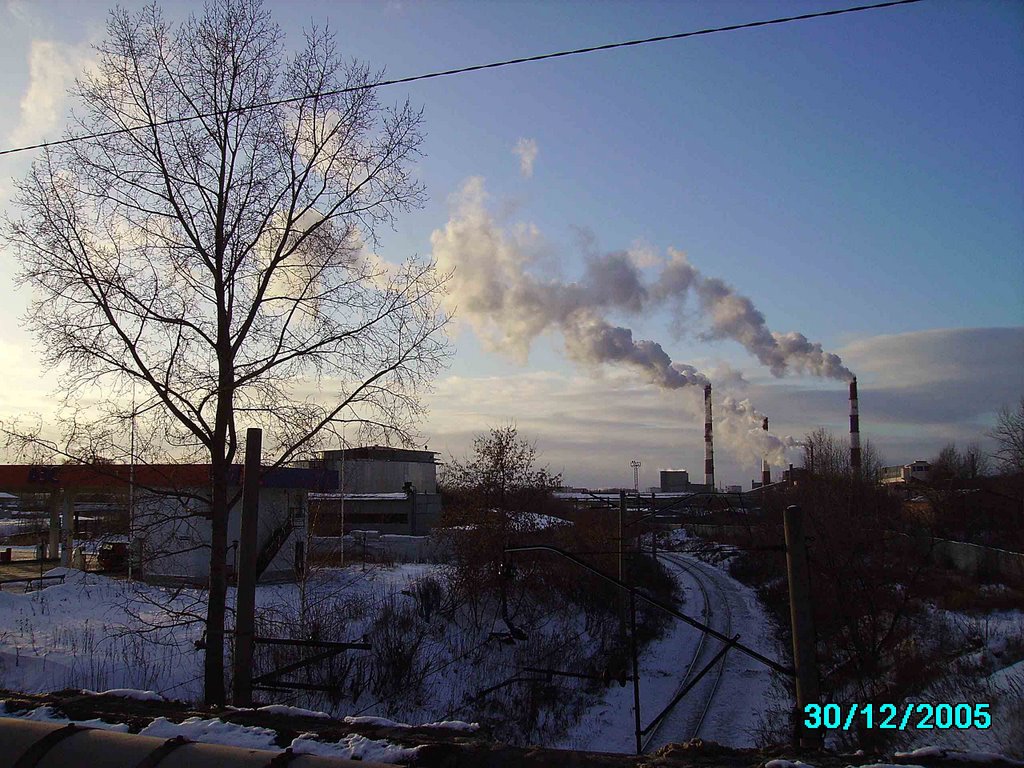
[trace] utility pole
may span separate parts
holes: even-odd
[[[624,576],[624,519],[626,511],[626,491],[620,490],[618,525],[618,577],[619,581],[624,581],[623,574]]]
[[[815,646],[815,636],[811,606],[802,508],[792,504],[784,511],[784,523],[793,646],[797,701],[796,726],[800,746],[817,747],[821,745],[821,731],[806,731],[802,726],[806,704],[820,704]]]
[[[246,435],[246,446],[238,559],[235,637],[233,704],[237,707],[249,707],[252,703],[252,671],[254,624],[259,498],[259,477],[261,465],[262,429],[248,428]]]

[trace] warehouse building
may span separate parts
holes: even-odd
[[[386,534],[425,535],[437,524],[441,511],[440,496],[437,492],[436,469],[436,455],[433,451],[370,446],[326,451],[317,459],[303,463],[307,467],[327,470],[338,478],[339,492],[311,494],[309,515],[312,535],[325,537],[340,536],[355,530],[371,530]]]

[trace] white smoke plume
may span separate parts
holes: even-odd
[[[844,380],[853,378],[838,356],[827,352],[800,333],[779,333],[769,330],[763,315],[751,301],[720,279],[703,276],[680,250],[670,249],[657,278],[647,283],[634,255],[623,251],[587,255],[584,274],[576,283],[536,276],[528,271],[539,235],[534,228],[525,227],[511,233],[502,228],[487,210],[483,178],[469,178],[457,197],[456,211],[443,230],[436,230],[432,236],[434,255],[442,269],[455,268],[453,294],[461,312],[491,345],[524,359],[534,339],[545,331],[558,328],[564,332],[571,355],[587,362],[627,362],[651,370],[652,379],[664,386],[680,386],[678,377],[666,372],[672,362],[655,342],[635,342],[628,329],[611,327],[602,318],[613,311],[636,315],[653,306],[667,304],[679,309],[693,293],[710,328],[702,336],[711,339],[731,339],[741,344],[778,378],[792,372]]]
[[[562,332],[568,357],[583,364],[617,364],[630,367],[659,387],[672,389],[709,384],[709,377],[690,365],[674,362],[657,341],[634,339],[631,329],[610,323],[607,317],[613,311],[633,316],[659,304],[681,308],[689,295],[695,294],[710,326],[707,336],[737,340],[778,377],[791,370],[836,378],[852,376],[837,357],[798,333],[778,334],[768,330],[763,316],[746,297],[738,295],[723,281],[703,276],[680,251],[670,249],[656,280],[646,282],[639,263],[647,263],[628,252],[599,254],[588,248],[583,275],[575,283],[530,272],[541,244],[535,227],[503,228],[488,211],[483,178],[469,178],[455,197],[455,211],[443,229],[432,232],[433,255],[442,270],[453,270],[450,299],[487,345],[525,360],[535,338],[550,329]],[[758,463],[765,455],[772,464],[785,465],[785,450],[796,445],[792,438],[767,435],[762,428],[762,417],[749,402],[725,397],[716,406],[715,438],[742,459]],[[695,397],[689,402],[695,413],[702,414],[702,402]]]
[[[513,152],[519,157],[520,163],[520,172],[524,178],[531,178],[533,174],[534,166],[539,150],[536,140],[528,138],[519,138],[513,148]]]
[[[778,437],[763,430],[763,414],[757,411],[749,401],[745,399],[737,402],[734,398],[726,396],[716,405],[714,431],[716,442],[723,442],[737,458],[745,462],[756,463],[765,457],[770,464],[777,467],[787,465],[786,450],[797,447],[798,443],[790,436]]]

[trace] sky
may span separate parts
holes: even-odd
[[[718,482],[745,485],[760,474],[757,444],[743,436],[754,409],[770,417],[772,434],[794,441],[820,425],[846,436],[848,405],[844,375],[814,375],[815,366],[790,358],[772,368],[773,333],[804,335],[811,355],[833,353],[859,378],[861,432],[891,465],[934,456],[946,442],[992,444],[986,436],[1000,407],[1015,404],[1024,393],[1024,7],[1012,0],[925,0],[914,5],[626,48],[390,87],[379,92],[387,103],[409,100],[424,111],[426,142],[415,172],[427,189],[428,201],[381,235],[378,254],[396,262],[413,253],[455,268],[454,357],[427,397],[429,416],[420,427],[424,443],[444,456],[465,456],[476,434],[513,421],[567,485],[631,486],[630,460],[641,460],[640,487],[657,485],[659,468],[687,468],[700,481],[703,467],[703,423],[699,386],[659,387],[649,369],[621,359],[602,363],[589,334],[596,327],[632,330],[631,339],[657,342],[667,358],[703,373],[714,383],[716,416],[725,419],[715,456]],[[292,2],[266,2],[294,46],[304,25],[328,23],[345,53],[397,77],[567,49],[845,7],[839,0],[676,2]],[[60,136],[69,106],[63,91],[90,60],[90,44],[102,39],[109,2],[7,1],[0,12],[0,146],[9,147]],[[29,298],[12,283],[16,263],[0,253],[0,361],[7,375],[0,397],[0,419],[49,410],[57,380],[39,368],[32,338],[19,325]],[[514,327],[517,292],[539,287],[555,299],[536,313],[531,330]],[[13,181],[26,173],[33,153],[0,157],[0,206],[7,210]],[[567,318],[556,297],[585,302],[586,316]],[[166,1],[166,16],[179,20],[198,5]],[[801,462],[801,450],[776,446],[775,463]],[[691,281],[669,290],[681,268]]]

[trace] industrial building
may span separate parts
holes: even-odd
[[[134,576],[154,583],[203,584],[209,581],[212,517],[209,507],[211,464],[173,464],[151,465],[88,464],[84,465],[0,465],[0,489],[45,496],[50,521],[47,548],[52,558],[60,550],[62,564],[68,565],[76,533],[75,496],[100,492],[121,494],[129,511],[129,534]],[[309,469],[261,468],[259,502],[258,567],[263,580],[289,580],[302,573],[306,565],[307,495],[311,490],[328,491],[337,489],[337,480],[329,473]],[[240,524],[242,467],[236,464],[229,469],[229,498],[237,499],[228,516],[228,551],[225,564],[230,578],[235,571]]]
[[[310,494],[310,527],[315,536],[340,536],[355,530],[371,530],[386,534],[426,535],[438,522],[441,511],[441,502],[436,480],[436,455],[433,451],[371,446],[325,451],[319,458],[303,463],[307,467],[327,470],[338,478],[338,492]]]
[[[893,485],[906,484],[912,482],[926,482],[930,479],[931,469],[930,462],[919,460],[906,465],[890,466],[881,467],[880,483],[884,485]]]

